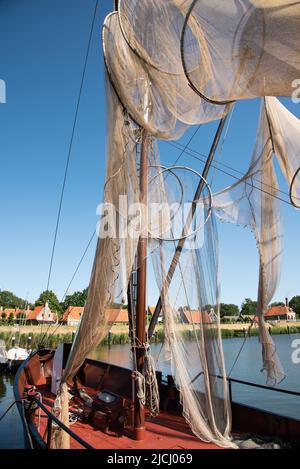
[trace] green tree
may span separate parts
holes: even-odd
[[[18,297],[11,292],[9,291],[1,291],[0,294],[0,305],[4,308],[21,308],[21,309],[26,307],[26,301],[21,298]]]
[[[246,298],[242,304],[241,309],[241,315],[244,316],[248,316],[255,315],[257,311],[257,301],[254,301],[249,298]]]
[[[38,306],[45,305],[47,301],[49,306],[50,307],[51,311],[61,314],[62,312],[61,304],[60,304],[58,299],[54,292],[50,290],[45,290],[47,291],[42,292],[39,297],[35,303],[35,306]]]
[[[285,303],[281,302],[274,302],[273,303],[272,302],[270,306],[272,307],[275,306],[285,306]]]
[[[14,325],[14,317],[13,313],[10,313],[10,314],[7,321],[8,325]]]
[[[229,304],[221,303],[220,306],[220,314],[221,318],[225,316],[239,316],[239,308],[237,305],[233,304]]]
[[[6,325],[7,323],[7,314],[4,312],[2,312],[1,317],[1,323],[2,325]]]
[[[297,315],[299,318],[300,314],[300,296],[295,296],[289,301],[289,305]]]
[[[79,306],[83,307],[85,304],[87,298],[88,288],[87,288],[82,291],[77,291],[75,292],[71,295],[67,295],[64,301],[61,305],[63,310],[65,311],[69,306]]]

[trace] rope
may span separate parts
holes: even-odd
[[[146,396],[145,379],[142,373],[141,374],[138,370],[134,370],[133,372],[133,376],[136,382],[137,396],[140,406],[144,406],[146,401]]]
[[[80,86],[76,107],[74,119],[69,146],[67,159],[65,169],[63,182],[60,199],[55,231],[52,250],[50,263],[46,290],[50,289],[49,288],[50,281],[52,270],[53,261],[55,250],[59,225],[61,214],[62,205],[65,189],[67,177],[71,155],[75,132],[79,108],[86,71],[88,58],[91,44],[92,37],[96,16],[97,9],[99,0],[97,0],[95,5],[94,10],[90,32],[86,53],[83,71]]]
[[[93,240],[95,236],[96,232],[96,230],[94,230],[92,235],[89,240],[87,245],[80,259],[79,263],[78,263],[69,283],[61,300],[61,304],[63,302],[72,283],[84,259]],[[62,318],[59,320],[57,325],[49,336],[46,345],[47,347],[48,345],[51,335],[52,337],[62,324],[63,323]],[[46,337],[50,327],[50,325],[48,325],[48,327],[44,334],[42,338],[41,343],[42,345],[45,338]]]
[[[217,159],[216,157],[214,161],[215,165],[221,164],[220,163],[219,161],[224,148],[225,143],[230,126],[232,119],[233,114],[235,109],[235,103],[234,103],[229,117],[222,141],[221,145],[218,152]],[[213,170],[210,186],[212,187],[214,179],[216,172],[216,166],[213,168]]]
[[[253,325],[255,321],[253,318],[248,328],[247,333],[245,336],[239,351],[238,351],[237,355],[229,372],[227,376],[227,378],[229,378],[240,356],[245,345],[247,339],[250,335],[250,332]]]
[[[148,345],[145,350],[145,355],[142,373],[144,378],[145,388],[145,399],[146,405],[150,412],[150,415],[154,417],[159,414],[159,402],[160,404],[158,384],[156,377],[155,361],[150,352],[150,348]]]
[[[21,402],[20,400],[16,400],[12,402],[0,417],[0,422],[2,421],[12,407],[17,403]]]
[[[88,42],[83,70],[77,101],[71,135],[68,152],[64,174],[63,181],[59,203],[56,223],[51,254],[47,283],[46,291],[48,291],[50,283],[54,257],[61,214],[62,207],[64,196],[67,178],[73,145],[79,109],[86,72],[87,65],[90,49],[92,37],[96,16],[99,0],[96,0],[91,26]],[[40,333],[42,336],[43,330],[43,323],[41,323],[41,329]]]
[[[260,187],[256,186],[245,181],[245,185],[247,185],[264,193],[274,198],[291,206],[295,206],[292,203],[282,198],[277,196],[273,193],[268,192]],[[207,161],[195,155],[206,156],[195,150],[187,149],[183,151],[188,155],[195,159],[204,163]],[[238,181],[240,180],[240,178],[216,166],[212,162],[211,167],[225,174]],[[279,192],[285,195],[290,196],[286,192],[279,189],[275,188],[271,185],[260,181],[258,179],[252,178],[253,180],[258,182],[262,186],[266,186]],[[242,172],[220,162],[216,163],[221,166],[226,167],[231,170],[244,176],[246,175]],[[167,144],[172,146],[177,149],[182,149],[182,145],[178,143],[166,141]]]

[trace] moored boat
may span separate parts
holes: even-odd
[[[6,352],[7,362],[7,367],[11,370],[16,370],[29,356],[29,352],[24,348],[17,346],[15,346],[11,348]]]
[[[5,341],[1,339],[0,342],[0,368],[5,368],[7,365],[8,360],[7,355]]]
[[[134,413],[133,375],[130,369],[87,358],[76,375],[70,388],[71,396],[69,419],[71,428],[64,427],[55,414],[55,404],[56,395],[51,390],[56,383],[55,373],[53,373],[55,351],[43,349],[37,352],[26,360],[20,367],[15,378],[14,392],[20,414],[23,420],[25,439],[29,448],[49,449],[55,447],[55,431],[60,426],[70,433],[71,448],[118,449],[219,449],[217,445],[204,442],[195,437],[183,417],[179,393],[171,376],[164,377],[157,371],[160,399],[160,414],[154,418],[148,413],[146,417],[146,438],[143,442],[135,440],[133,427]],[[236,441],[248,440],[259,436],[261,447],[273,448],[275,442],[285,443],[283,447],[292,447],[299,448],[300,421],[256,408],[232,402],[233,433]],[[70,346],[65,343],[62,366],[65,366]],[[231,387],[236,382],[249,386],[266,387],[232,379],[230,383]],[[283,393],[290,391],[276,390]]]
[[[166,0],[118,0],[115,11],[105,18],[102,37],[107,81],[108,119],[107,168],[104,189],[104,204],[94,263],[84,310],[71,350],[61,345],[56,352],[43,348],[25,360],[17,373],[15,391],[28,440],[33,447],[62,448],[89,447],[100,448],[238,448],[244,431],[264,436],[285,438],[292,445],[298,445],[299,422],[232,402],[231,386],[234,381],[226,376],[220,324],[220,294],[217,219],[248,227],[254,233],[259,255],[259,277],[256,315],[262,351],[262,367],[266,372],[268,389],[281,382],[285,375],[264,317],[278,284],[282,251],[282,233],[278,203],[274,158],[275,154],[290,186],[291,204],[297,201],[299,157],[294,131],[300,132],[300,123],[273,95],[288,95],[290,87],[281,78],[289,68],[290,81],[298,76],[297,48],[299,43],[294,21],[300,7],[287,0],[280,0],[285,13],[276,15],[278,0],[271,1],[275,8],[242,0],[238,13],[234,2],[215,2],[219,8],[217,19],[211,2]],[[235,99],[247,99],[259,96],[263,97],[256,143],[247,173],[233,184],[213,195],[207,176]],[[165,166],[161,164],[157,139],[176,140],[192,125],[199,125],[219,121],[202,173],[187,166]],[[114,323],[114,315],[107,314],[111,308],[118,313],[127,303],[132,356],[132,370],[88,359],[90,352],[103,341]],[[160,315],[163,319],[165,349],[171,364],[172,373],[165,383],[155,366],[149,345]],[[159,296],[151,320],[147,326],[147,286],[150,260]],[[185,345],[187,338],[183,310],[191,318],[192,334],[197,370],[190,366],[191,356]],[[265,27],[258,28],[252,53],[249,54],[249,29],[262,16],[273,38],[260,36]],[[270,40],[282,41],[277,26],[278,19],[287,36],[278,52],[280,60],[270,54]],[[224,51],[213,30],[216,19],[228,43]],[[291,153],[287,156],[282,142],[287,142]],[[192,310],[199,312],[199,320],[193,321]],[[49,284],[55,245],[55,237],[49,274]],[[266,79],[272,76],[278,79],[275,84]],[[107,207],[114,209],[111,219],[105,217],[111,214]],[[137,211],[138,223],[131,223]],[[175,201],[177,210],[169,210]],[[219,77],[218,69],[228,78]]]

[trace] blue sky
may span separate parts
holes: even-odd
[[[0,0],[0,79],[5,80],[7,88],[7,104],[0,104],[0,151],[1,173],[0,208],[1,229],[0,254],[0,289],[13,291],[18,295],[33,301],[46,286],[58,205],[85,55],[95,0]],[[50,286],[60,298],[65,290],[97,222],[96,207],[101,200],[105,167],[105,138],[106,134],[104,80],[101,44],[101,28],[104,17],[112,8],[112,0],[100,0],[80,106],[64,200]],[[258,269],[256,246],[251,233],[244,229],[222,223],[219,227],[222,281],[222,301],[240,304],[245,297],[256,298]],[[252,154],[260,104],[259,100],[237,103],[220,161],[242,171],[246,169]],[[298,244],[300,223],[300,212],[285,204],[282,208],[285,227],[285,250],[281,281],[275,299],[280,300],[300,293]],[[84,288],[88,284],[95,247],[95,242],[91,247],[72,285],[71,291]],[[207,154],[216,126],[215,122],[201,128],[189,147]],[[162,162],[171,164],[181,152],[162,142]],[[234,181],[216,171],[213,181],[214,191]],[[201,171],[203,165],[185,155],[179,161]],[[286,98],[283,103],[300,118],[300,107]],[[156,290],[149,288],[149,303],[155,303]],[[193,127],[181,140],[184,145],[194,130]],[[281,187],[286,190],[285,184],[280,176]]]

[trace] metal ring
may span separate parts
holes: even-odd
[[[183,69],[189,85],[196,94],[197,94],[204,100],[211,104],[220,105],[225,105],[230,104],[235,102],[235,100],[229,100],[217,101],[210,98],[206,96],[198,90],[190,78],[185,59],[184,48],[184,38],[186,31],[188,22],[195,5],[199,0],[193,0],[189,8],[186,16],[184,22],[181,36],[180,41],[180,48],[181,58]]]
[[[171,171],[175,169],[180,169],[189,171],[195,174],[203,181],[207,188],[209,193],[208,197],[209,201],[209,207],[207,216],[202,226],[199,227],[191,233],[190,233],[185,236],[180,237],[176,238],[163,238],[158,236],[154,236],[152,232],[148,230],[148,234],[154,239],[159,239],[157,240],[172,242],[177,241],[181,241],[190,237],[196,234],[202,228],[203,228],[208,221],[211,216],[212,212],[212,192],[210,186],[204,177],[198,172],[192,168],[191,168],[184,166],[172,166],[168,168],[164,167],[160,165],[157,165],[158,167],[160,166],[164,169],[158,174],[163,174],[164,172]],[[191,203],[196,203],[200,200],[195,200]]]
[[[183,201],[183,187],[179,177],[172,171],[172,167],[168,168],[168,167],[158,164],[156,165],[150,165],[147,167],[152,168],[161,168],[166,171],[170,171],[175,177],[179,183],[181,190],[181,195],[180,206],[182,205]],[[157,174],[150,179],[148,184],[149,184],[156,178],[162,174],[162,172],[158,174]],[[175,217],[179,210],[178,208],[178,210],[173,216],[170,220],[172,221]]]
[[[292,179],[289,190],[289,195],[290,201],[293,206],[298,209],[300,209],[300,205],[298,205],[293,201],[293,197],[292,194],[293,188],[296,178],[298,175],[300,171],[300,166],[296,171]]]

